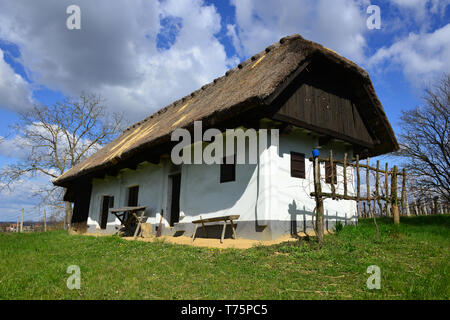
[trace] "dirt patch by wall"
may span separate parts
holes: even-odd
[[[162,236],[158,238],[154,237],[148,238],[136,238],[137,241],[151,242],[156,241],[163,241],[169,243],[199,247],[229,248],[242,249],[247,249],[259,245],[263,245],[268,246],[277,244],[288,241],[298,241],[298,238],[291,236],[286,236],[273,240],[266,241],[246,239],[224,239],[224,243],[220,243],[220,239],[208,238],[196,238],[193,242],[191,237],[181,236],[177,237],[169,236]],[[314,232],[306,234],[304,233],[298,233],[298,237],[314,236]],[[133,237],[124,237],[124,239],[129,240],[133,240]]]
[[[176,237],[170,236],[162,236],[158,238],[154,236],[148,237],[137,237],[135,240],[134,237],[121,237],[124,239],[129,241],[136,240],[134,241],[153,242],[161,241],[174,244],[194,246],[199,247],[220,248],[224,249],[228,248],[243,249],[248,249],[258,245],[269,246],[281,243],[283,242],[298,241],[299,238],[303,238],[307,236],[315,236],[315,232],[306,232],[308,233],[299,232],[296,237],[290,236],[286,236],[273,240],[263,241],[259,240],[245,239],[240,238],[236,239],[226,238],[223,243],[220,243],[220,239],[212,238],[206,238],[196,237],[193,243],[192,237],[180,236]],[[113,236],[110,234],[88,233],[84,233],[85,236],[93,236],[97,237],[104,236]],[[324,234],[328,234],[332,232],[325,231]]]

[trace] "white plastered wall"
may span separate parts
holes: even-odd
[[[264,226],[273,221],[289,222],[296,221],[300,227],[302,220],[311,221],[315,203],[310,193],[314,191],[313,182],[312,163],[309,159],[312,150],[317,144],[317,137],[305,133],[294,128],[289,134],[281,134],[278,148],[269,137],[267,147],[259,151],[258,164],[236,165],[236,181],[220,183],[220,164],[186,164],[181,166],[180,207],[180,223],[189,223],[196,219],[223,215],[240,214],[240,221],[253,221],[256,225]],[[114,208],[126,206],[127,198],[127,189],[132,186],[139,185],[138,205],[146,206],[147,223],[159,224],[161,209],[165,212],[163,222],[167,228],[170,220],[169,175],[173,168],[169,158],[165,158],[157,165],[146,162],[139,165],[136,170],[123,169],[117,176],[93,180],[93,185],[88,222],[90,232],[99,228],[99,221],[102,199],[104,195],[114,196]],[[356,219],[356,203],[352,201],[325,199],[325,215],[330,221],[339,218]],[[290,176],[290,151],[305,153],[306,179],[294,178]],[[341,143],[334,143],[329,146],[333,149],[335,159],[343,159],[344,152],[348,152],[349,159],[353,154]],[[342,167],[338,166],[338,182],[336,192],[343,193]],[[120,221],[109,214],[107,228],[119,227]],[[322,183],[323,192],[329,192],[329,184]],[[348,186],[349,196],[355,191],[351,182]],[[329,150],[321,148],[321,156],[327,156]],[[348,182],[353,174],[352,169],[348,168]],[[323,163],[321,169],[321,176],[326,175]],[[248,152],[247,144],[244,152]]]
[[[290,220],[303,221],[303,219],[312,220],[312,214],[315,208],[315,200],[310,194],[314,192],[313,173],[313,162],[308,159],[312,157],[312,151],[318,144],[317,136],[309,135],[298,130],[294,129],[288,134],[280,135],[280,146],[278,154],[272,159],[277,169],[276,179],[274,183],[277,187],[275,191],[271,196],[278,201],[278,209],[274,216],[275,220]],[[356,201],[324,199],[325,219],[334,220],[337,218],[341,220],[347,217],[348,221],[355,222],[356,216]],[[290,154],[291,151],[305,154],[305,179],[291,177],[290,166],[291,157]],[[334,142],[320,149],[321,158],[329,156],[329,149],[333,150],[334,159],[338,159],[343,160],[345,151],[350,159],[352,156],[352,151],[342,143],[338,142]],[[343,167],[337,164],[337,179],[336,192],[343,195]],[[354,194],[353,172],[351,167],[347,167],[348,195]],[[331,186],[322,181],[322,192],[331,192]],[[325,173],[325,166],[322,162],[321,167],[321,177],[324,181]]]
[[[100,229],[99,220],[103,195],[114,196],[114,207],[117,208],[127,206],[128,188],[134,186],[139,185],[138,206],[146,206],[145,215],[148,217],[147,222],[154,223],[159,220],[160,211],[164,206],[166,199],[165,191],[167,183],[167,161],[163,161],[157,165],[146,162],[142,163],[134,170],[127,169],[121,170],[117,176],[113,177],[108,176],[103,179],[94,179],[92,191],[88,221],[89,230]],[[108,217],[107,229],[113,228],[120,225],[120,221],[111,214]]]
[[[236,165],[236,177],[235,181],[220,183],[220,164],[185,164],[182,166],[181,183],[180,210],[180,217],[184,217],[179,221],[185,223],[196,219],[225,215],[240,215],[239,220],[251,221],[255,221],[255,210],[257,194],[257,164],[244,164]],[[228,155],[225,151],[223,156],[230,156],[236,152],[248,152],[247,143],[243,150],[236,145],[236,150]]]

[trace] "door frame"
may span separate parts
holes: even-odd
[[[109,215],[109,210],[111,207],[111,198],[115,198],[113,197],[115,196],[103,194],[105,195],[101,195],[101,202],[99,219],[99,223],[100,229],[103,229],[103,230],[107,228],[108,219]],[[104,207],[106,198],[108,200],[107,209],[106,215],[104,217]],[[103,223],[104,222],[104,228],[102,227]],[[104,219],[107,221],[103,221]]]
[[[172,222],[172,212],[173,192],[173,177],[175,176],[179,176],[180,182],[180,188],[178,196],[179,197],[178,202],[180,207],[181,189],[181,176],[182,178],[181,170],[176,170],[178,171],[171,172],[168,174],[167,195],[166,212],[168,213],[167,217],[167,221],[172,228],[174,222],[179,222],[179,214],[178,217],[178,221],[176,221]]]

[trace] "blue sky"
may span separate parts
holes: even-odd
[[[420,105],[423,87],[430,85],[446,72],[450,72],[450,0],[402,0],[380,1],[357,0],[239,1],[188,0],[184,1],[107,1],[103,0],[79,1],[50,1],[3,0],[0,15],[0,136],[7,140],[0,144],[0,167],[17,161],[22,151],[14,149],[15,134],[8,127],[17,121],[17,111],[25,110],[35,103],[51,104],[69,96],[76,96],[82,91],[90,91],[102,94],[111,110],[126,112],[131,121],[136,121],[222,75],[230,68],[286,35],[298,33],[308,39],[322,44],[359,64],[369,72],[379,98],[396,133],[401,111]],[[29,190],[49,182],[44,176],[18,183],[14,191],[0,193],[0,220],[15,219],[21,207],[25,207],[33,218],[40,216],[33,207],[36,201]],[[68,30],[65,23],[67,18],[66,9],[71,3],[81,7],[81,30]],[[369,30],[366,25],[368,5],[379,5],[381,15],[381,28]]]

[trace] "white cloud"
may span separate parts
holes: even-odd
[[[41,137],[54,141],[53,134],[40,122],[34,122],[33,125],[29,125],[15,133],[15,135],[9,138],[0,136],[0,156],[8,157],[20,161],[28,161],[31,159],[38,159],[40,163],[47,163],[52,164],[55,157],[53,148],[47,146],[47,141],[42,141]],[[71,158],[70,143],[67,136],[64,133],[57,125],[53,125],[52,131],[57,133],[57,157],[60,163],[64,166],[65,170],[69,169],[71,164]],[[83,158],[88,157],[97,151],[103,146],[97,143],[91,145],[93,141],[85,136],[81,138],[79,136],[75,136],[78,141],[74,152],[75,157],[89,147]],[[45,168],[47,172],[57,176],[61,174],[56,168]],[[27,134],[30,132],[34,133],[31,138]]]
[[[0,184],[0,221],[9,221],[14,222],[17,218],[21,219],[21,212],[24,208],[24,221],[35,220],[39,220],[43,218],[43,211],[39,212],[38,206],[41,199],[36,195],[49,188],[50,184],[49,178],[42,175],[38,175],[33,178],[27,178],[17,182],[9,189]],[[54,209],[47,207],[47,213],[51,213]]]
[[[369,65],[372,70],[379,72],[395,68],[400,68],[407,79],[416,86],[420,86],[428,84],[437,78],[442,76],[443,72],[450,72],[450,24],[447,25],[430,33],[411,33],[406,37],[399,40],[389,47],[384,47],[378,50],[369,60]]]
[[[0,107],[9,109],[15,111],[23,110],[29,107],[32,103],[31,92],[29,87],[26,81],[19,75],[15,73],[11,66],[7,64],[4,60],[4,53],[0,48]]]
[[[126,111],[131,120],[138,120],[221,75],[238,61],[237,57],[227,57],[223,46],[216,37],[221,27],[221,17],[213,5],[207,5],[201,0],[177,1],[135,0],[131,6],[126,0],[75,1],[81,8],[82,30],[67,30],[65,21],[68,16],[65,9],[73,0],[50,1],[3,0],[0,15],[0,37],[18,45],[22,54],[20,61],[30,73],[29,77],[38,85],[42,85],[76,97],[83,90],[102,94],[112,109]],[[280,3],[279,1],[231,0],[236,8],[235,24],[226,25],[226,31],[240,57],[248,57],[289,34],[298,33],[306,38],[320,43],[363,65],[365,61],[366,37],[368,30],[366,26],[368,0],[299,0]],[[0,72],[4,83],[0,83],[0,105],[14,110],[30,102],[30,89],[28,84],[0,58]],[[400,8],[405,16],[410,12],[418,22],[425,23],[430,14],[442,14],[450,0],[392,0],[391,5]],[[181,23],[178,32],[167,50],[159,50],[156,46],[159,33],[166,34],[159,21],[165,18],[174,18]],[[390,51],[397,57],[402,54],[392,52],[399,49],[393,46]],[[386,26],[387,21],[383,20],[386,15],[382,11],[382,25]],[[382,55],[381,50],[373,61]],[[427,32],[422,30],[418,37]]]
[[[232,1],[236,8],[236,25],[228,25],[228,33],[239,53],[243,52],[246,56],[254,54],[287,35],[298,33],[306,38],[322,44],[357,62],[362,61],[364,57],[364,49],[366,45],[363,35],[367,32],[366,21],[367,17],[364,9],[368,1],[344,0],[329,1],[323,0],[303,0],[284,2],[282,6],[278,0],[265,1],[263,6],[260,1],[252,0],[246,1]],[[239,44],[236,43],[239,37]]]
[[[409,10],[414,13],[417,20],[423,21],[425,17],[431,13],[434,14],[442,14],[446,7],[450,2],[449,0],[391,0],[392,3],[400,8]]]
[[[221,30],[221,18],[214,6],[206,6],[200,0],[181,1],[134,1],[132,6],[125,0],[108,1],[104,0],[90,1],[76,1],[81,9],[81,30],[67,30],[65,20],[68,16],[64,10],[72,1],[13,1],[2,1],[0,36],[18,45],[21,51],[23,64],[31,72],[30,76],[36,83],[60,90],[68,95],[76,95],[83,90],[101,94],[112,109],[125,111],[132,120],[139,120],[171,102],[197,89],[202,85],[225,73],[229,65],[236,63],[235,59],[228,59],[223,46],[214,35]],[[168,50],[157,50],[157,35],[161,31],[160,20],[166,17],[177,17],[181,22],[181,26],[174,42]]]
[[[237,57],[227,57],[223,46],[216,37],[221,27],[222,18],[214,7],[199,0],[174,1],[134,0],[131,6],[128,0],[54,0],[3,0],[0,15],[0,38],[19,45],[21,53],[20,60],[36,85],[42,85],[75,97],[83,90],[101,94],[112,109],[123,111],[133,120],[138,120],[169,103],[185,95],[224,73],[230,66],[237,63]],[[275,1],[240,0],[232,2],[236,9],[235,24],[227,24],[226,31],[240,57],[248,57],[287,35],[298,33],[306,38],[320,43],[361,64],[365,64],[366,35],[369,31],[366,26],[368,0],[319,0]],[[429,29],[432,15],[443,15],[450,0],[392,0],[391,4],[401,10],[400,22],[405,17],[410,18],[405,28],[410,28],[411,22],[424,26],[413,30],[418,30],[377,51],[367,62],[371,70],[383,72],[388,68],[400,68],[411,82],[417,83],[431,79],[442,72],[450,70],[450,24],[431,33]],[[0,49],[0,107],[15,110],[22,109],[31,104],[31,86],[3,60],[3,53]],[[75,3],[81,7],[82,30],[66,30],[66,7]],[[0,155],[25,157],[26,151],[17,149],[17,136],[0,144]],[[174,18],[181,23],[175,35],[162,29],[161,19]],[[158,35],[162,30],[164,35],[173,36],[173,40],[163,51],[157,48]],[[385,18],[390,16],[382,11],[382,25],[385,33],[404,29],[392,27]]]
[[[26,145],[26,140],[22,137],[17,135],[12,138],[8,139],[5,137],[0,136],[0,155],[11,158],[20,159],[26,159],[29,154],[29,149],[23,147]]]
[[[220,16],[212,6],[201,6],[199,1],[188,2],[168,1],[162,4],[160,10],[162,16],[174,16],[182,18],[182,26],[174,44],[168,50],[156,51],[151,54],[144,54],[139,57],[139,68],[143,76],[141,82],[135,86],[104,86],[103,90],[108,98],[119,102],[124,107],[141,111],[141,115],[149,110],[154,110],[167,104],[197,89],[202,85],[225,73],[229,65],[237,62],[227,58],[224,47],[214,35],[220,31]]]
[[[382,13],[382,17],[384,26],[390,26],[384,30],[385,32],[412,31],[424,33],[432,31],[435,24],[446,23],[445,19],[446,7],[450,4],[450,0],[391,0]]]
[[[222,45],[215,36],[221,29],[221,17],[213,6],[204,5],[203,1],[159,1],[135,0],[131,6],[129,1],[119,0],[75,1],[81,8],[81,30],[67,30],[65,21],[68,16],[65,9],[74,1],[53,1],[49,0],[33,1],[3,0],[0,12],[0,38],[18,45],[21,53],[20,63],[29,71],[28,76],[36,86],[43,85],[54,90],[61,90],[65,95],[77,96],[82,90],[101,94],[110,108],[116,111],[125,111],[130,120],[139,120],[167,104],[185,95],[217,77],[223,75],[229,66],[237,63],[236,57],[228,58]],[[8,87],[0,85],[1,107],[15,108],[22,104],[20,99],[11,101],[12,83],[19,89],[17,97],[26,97],[30,87],[0,58],[0,82],[9,79]],[[30,181],[26,179],[15,185],[13,193],[0,195],[4,208],[0,208],[0,216],[5,212],[17,212],[17,203],[24,203],[20,199],[30,199]],[[168,49],[162,51],[157,48],[157,37],[162,27],[159,21],[167,17],[173,17],[182,23]],[[18,150],[17,146],[22,138],[14,136],[0,144],[0,155],[26,158],[26,148]],[[49,185],[48,179],[42,183]]]

